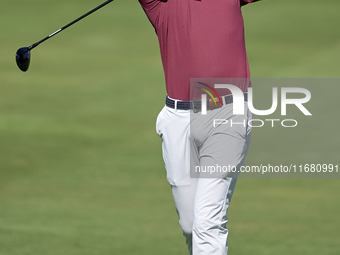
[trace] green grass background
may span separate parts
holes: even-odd
[[[31,66],[27,73],[22,73],[15,65],[15,53],[18,48],[31,45],[102,2],[86,0],[79,1],[1,0],[0,5],[0,247],[0,255],[47,254],[87,255],[102,254],[150,255],[155,254],[187,254],[162,161],[160,140],[155,133],[155,119],[164,103],[165,94],[164,81],[156,36],[137,0],[118,0],[33,50]],[[340,254],[339,179],[240,179],[229,211],[230,255]],[[340,38],[338,25],[340,4],[338,0],[319,1],[267,0],[243,7],[248,54],[253,77],[318,77],[339,77]],[[328,160],[338,164],[340,138],[338,132],[338,94],[330,92],[333,99],[328,105],[333,107],[326,130],[312,123],[306,130],[300,129],[295,133],[258,130],[254,132],[247,163],[252,165],[270,162],[290,163]],[[315,107],[315,114],[324,115],[322,109]]]

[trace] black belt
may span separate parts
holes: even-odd
[[[167,95],[166,100],[166,106],[172,108],[172,109],[185,110],[192,110],[195,112],[200,112],[201,110],[201,100],[185,101],[180,101],[171,99]],[[215,99],[216,103],[215,105],[215,103],[211,98],[207,99],[207,110],[211,110],[222,107],[223,104],[227,105],[233,103],[233,97],[230,93],[230,95],[222,96],[221,98],[225,99],[223,100],[222,101],[222,106],[220,103],[218,99],[217,98]],[[245,91],[244,94],[244,101],[248,101],[248,95]],[[177,101],[177,107],[175,107],[176,105],[176,101]]]

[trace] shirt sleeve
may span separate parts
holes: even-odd
[[[154,27],[156,30],[156,25],[157,19],[159,16],[159,9],[161,2],[165,2],[168,0],[139,0],[140,3],[147,16],[151,23]]]
[[[241,6],[246,5],[246,4],[258,1],[260,0],[240,0]]]
[[[163,1],[164,0],[139,0],[140,3],[144,10],[147,11],[151,10],[156,7],[159,3]]]

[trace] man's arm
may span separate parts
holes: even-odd
[[[258,1],[260,0],[240,0],[241,6],[245,5],[249,3]]]

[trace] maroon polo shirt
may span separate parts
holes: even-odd
[[[187,101],[190,100],[190,78],[249,78],[250,74],[245,45],[243,16],[242,18],[241,6],[259,0],[139,0],[150,21],[154,27],[159,40],[160,49],[165,76],[167,92],[170,98]],[[242,87],[248,85],[239,85],[244,92],[247,88]]]

